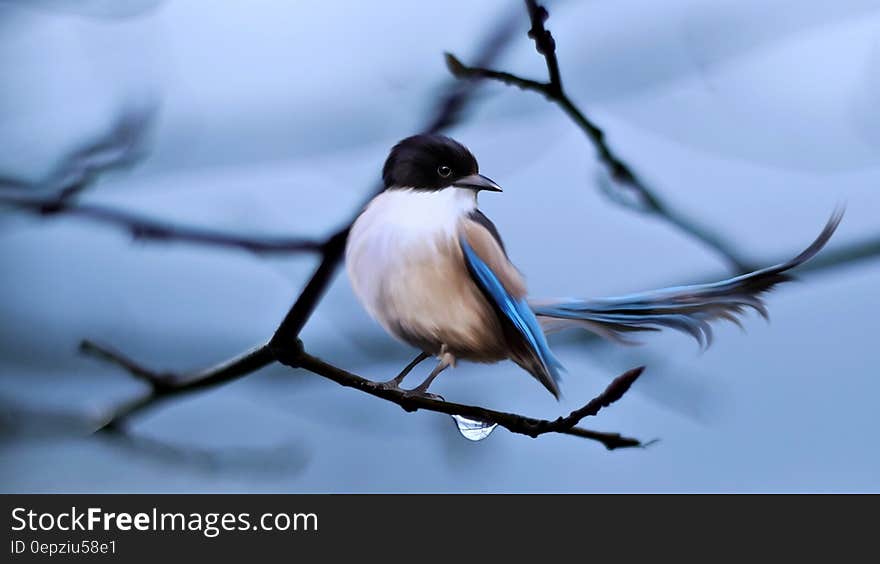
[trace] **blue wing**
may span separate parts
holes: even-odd
[[[494,304],[507,321],[511,323],[540,363],[543,374],[534,374],[549,391],[558,397],[558,387],[562,366],[550,349],[543,331],[537,319],[524,298],[515,298],[509,294],[497,276],[485,262],[480,258],[464,237],[460,237],[460,244],[468,267],[475,281]]]

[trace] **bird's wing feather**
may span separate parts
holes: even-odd
[[[506,255],[506,248],[498,230],[494,223],[479,209],[475,209],[468,214],[468,219],[479,224],[481,226],[485,228],[497,243],[501,250]]]
[[[472,278],[493,306],[506,330],[511,351],[511,358],[527,370],[555,396],[559,397],[559,372],[562,367],[550,349],[541,326],[525,299],[525,287],[521,276],[507,258],[496,238],[482,224],[466,219],[460,238],[460,244],[465,261]]]

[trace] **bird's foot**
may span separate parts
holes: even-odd
[[[401,392],[405,391],[400,386],[403,381],[410,372],[421,362],[430,357],[430,354],[421,351],[418,356],[405,367],[401,371],[397,376],[387,381],[379,382],[378,385],[384,389]]]
[[[427,386],[420,386],[410,389],[405,389],[400,386],[401,380],[395,378],[390,380],[382,382],[378,382],[377,385],[383,389],[396,392],[401,394],[407,398],[423,398],[438,401],[445,401],[443,397],[438,394],[431,393],[427,391]]]
[[[410,389],[405,389],[401,388],[401,384],[405,378],[414,367],[422,361],[430,357],[429,353],[422,352],[395,377],[387,381],[376,383],[380,388],[401,393],[405,396],[411,398],[416,397],[425,398],[437,401],[444,401],[441,396],[427,392],[429,387],[438,374],[450,365],[454,364],[455,358],[445,350],[447,346],[443,345],[440,356],[440,361],[427,378],[417,387]]]
[[[377,382],[377,385],[382,388],[388,390],[400,392],[404,392],[408,391],[400,387],[402,379],[394,378],[393,379],[381,382]]]

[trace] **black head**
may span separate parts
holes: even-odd
[[[383,179],[386,188],[401,187],[423,190],[434,191],[453,186],[478,190],[489,190],[500,191],[499,187],[492,181],[478,174],[478,164],[472,153],[460,143],[446,136],[431,134],[421,134],[405,138],[392,148],[383,168]]]

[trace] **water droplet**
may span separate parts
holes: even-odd
[[[471,441],[480,441],[488,437],[498,425],[495,423],[489,423],[480,420],[467,418],[459,415],[451,415],[458,429],[462,436]]]

